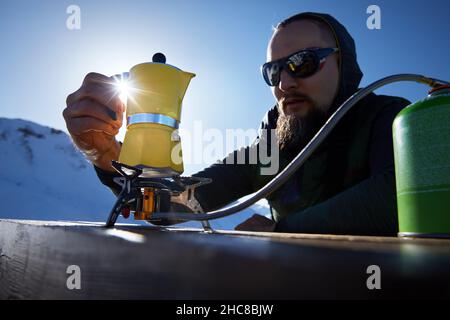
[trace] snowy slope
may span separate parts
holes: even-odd
[[[96,177],[92,167],[74,147],[70,139],[64,132],[19,119],[10,119],[0,118],[0,200],[2,204],[0,208],[0,217],[5,218],[35,219],[42,220],[79,220],[104,221],[114,198],[111,192],[103,187]]]
[[[48,220],[105,221],[109,211],[114,202],[114,197],[110,190],[100,183],[91,165],[73,145],[69,137],[64,132],[47,127],[26,120],[0,118],[0,202],[0,218]],[[255,213],[269,215],[267,202],[261,201],[240,213],[223,219],[212,221],[212,227],[219,229],[232,229],[238,224]],[[197,227],[201,224],[197,222],[190,222],[182,225]],[[133,223],[133,220],[120,219],[119,222]]]

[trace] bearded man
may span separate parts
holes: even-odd
[[[406,99],[370,94],[354,106],[344,117],[328,137],[295,174],[277,190],[267,197],[272,213],[272,220],[257,214],[238,226],[237,230],[394,236],[398,231],[394,167],[391,126],[397,113],[410,103]],[[295,15],[278,24],[268,45],[267,61],[262,68],[263,77],[271,89],[277,104],[267,112],[261,124],[260,131],[275,132],[279,158],[279,172],[300,152],[339,106],[358,89],[362,74],[357,62],[355,44],[345,27],[330,15],[310,12]],[[111,160],[117,160],[121,145],[114,138],[122,124],[121,119],[124,108],[116,99],[105,99],[107,88],[97,85],[110,79],[100,74],[89,74],[80,89],[68,97],[64,116],[75,144],[86,153],[95,155],[90,158],[101,181],[117,194],[120,188],[112,180],[117,175],[111,165]],[[197,188],[195,198],[205,212],[217,209],[261,188],[277,175],[261,174],[261,160],[256,163],[227,161],[230,157],[236,159],[243,155],[249,160],[251,151],[263,147],[270,151],[271,138],[263,139],[262,133],[252,145],[234,152],[225,159],[193,175],[212,179],[212,183]],[[115,120],[107,115],[112,109],[118,116]],[[83,133],[89,133],[89,138],[83,138]]]

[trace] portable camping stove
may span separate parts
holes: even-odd
[[[120,192],[107,220],[106,227],[113,227],[120,215],[127,219],[133,213],[135,220],[144,220],[156,224],[172,224],[181,221],[176,221],[156,219],[152,219],[152,214],[156,212],[180,212],[201,213],[202,209],[194,197],[194,192],[197,187],[210,183],[212,180],[207,178],[193,177],[182,177],[176,174],[168,176],[158,177],[151,177],[145,176],[145,172],[142,168],[126,165],[116,161],[112,161],[112,165],[122,176],[113,180],[123,188]],[[211,227],[208,221],[201,221],[205,230],[210,231]]]

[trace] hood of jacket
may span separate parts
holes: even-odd
[[[329,110],[329,116],[348,98],[357,91],[363,74],[358,64],[355,44],[354,40],[343,25],[330,15],[321,13],[309,12],[305,12],[296,16],[300,19],[309,19],[320,21],[327,25],[333,33],[339,52],[339,84],[337,94]]]
[[[300,19],[320,21],[329,27],[333,34],[338,48],[339,62],[339,80],[337,93],[328,111],[328,117],[347,99],[358,90],[359,85],[362,78],[363,74],[358,64],[355,43],[352,37],[344,26],[329,14],[310,12],[306,12],[296,15],[296,18]],[[268,113],[262,124],[262,128],[275,128],[279,113],[277,106],[274,106]]]

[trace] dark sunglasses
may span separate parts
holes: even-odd
[[[318,71],[322,62],[330,55],[338,51],[338,48],[321,48],[317,49],[308,49],[299,51],[285,58],[265,63],[261,68],[264,79],[269,86],[277,86],[280,81],[280,76],[283,69],[287,71],[287,73],[296,78],[305,78],[313,75]]]

